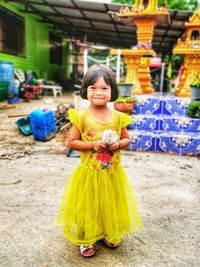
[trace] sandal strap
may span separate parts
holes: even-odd
[[[105,238],[102,239],[103,241],[108,247],[112,248],[116,248],[120,245],[118,243],[114,244],[116,243],[112,243],[108,242]]]
[[[95,249],[94,246],[90,245],[90,246],[81,245],[80,247],[80,251],[81,255],[86,256],[90,256],[94,254],[95,253]],[[92,252],[91,252],[87,255],[86,255],[83,253],[89,249],[92,249],[94,251]]]

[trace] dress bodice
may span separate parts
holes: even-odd
[[[82,110],[79,112],[74,109],[69,110],[68,112],[71,123],[75,124],[76,127],[80,130],[81,136],[82,141],[88,142],[101,140],[103,132],[106,130],[112,130],[116,132],[120,139],[122,129],[132,122],[131,117],[123,113],[119,112],[115,110],[111,110],[112,112],[112,119],[107,122],[102,122],[97,120],[90,112],[87,107],[86,109]],[[113,153],[108,151],[102,152],[101,153],[93,151],[80,151],[81,161],[81,165],[87,167],[94,169],[103,169],[112,167],[117,166],[120,162],[120,150]]]

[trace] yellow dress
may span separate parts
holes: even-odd
[[[137,209],[136,202],[132,188],[129,182],[120,162],[121,155],[119,151],[113,153],[108,155],[103,155],[93,151],[80,151],[80,164],[71,175],[66,185],[61,206],[60,212],[57,218],[56,224],[62,227],[64,232],[64,236],[68,238],[74,245],[92,245],[98,240],[104,238],[111,243],[120,243],[121,237],[142,228],[142,223]],[[70,121],[77,126],[81,134],[82,141],[96,141],[101,139],[103,131],[110,129],[116,131],[120,138],[121,130],[131,123],[132,119],[127,115],[118,111],[112,110],[112,120],[108,122],[99,122],[94,118],[87,108],[78,113],[74,108],[69,111]],[[108,169],[104,167],[104,161],[111,162]]]

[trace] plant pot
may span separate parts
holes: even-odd
[[[200,87],[195,86],[191,86],[191,96],[192,100],[200,101]]]
[[[130,96],[132,95],[133,85],[134,84],[129,84],[121,83],[117,85],[118,87],[120,97],[121,96]]]
[[[134,106],[134,101],[129,102],[123,101],[116,101],[118,102],[114,102],[114,106],[115,110],[126,113],[126,114],[130,114],[133,110]]]

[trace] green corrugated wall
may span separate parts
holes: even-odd
[[[43,23],[38,22],[34,16],[24,13],[18,12],[16,4],[6,4],[0,3],[0,7],[1,6],[10,10],[25,18],[25,57],[21,57],[0,53],[0,61],[9,61],[13,63],[15,68],[22,69],[24,71],[31,70],[36,72],[40,78],[46,78],[49,80],[55,80],[56,72],[60,72],[67,77],[68,69],[68,42],[63,41],[63,65],[49,64],[49,30],[47,26]],[[45,72],[48,77],[43,77]],[[19,7],[22,9],[22,6]]]

